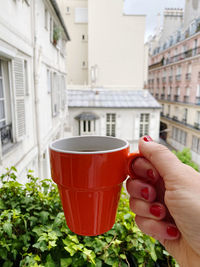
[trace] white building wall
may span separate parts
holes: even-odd
[[[79,126],[78,121],[74,118],[78,115],[83,112],[90,112],[95,113],[100,118],[96,120],[96,130],[95,135],[99,135],[106,136],[106,113],[116,113],[116,137],[120,138],[125,139],[129,142],[131,146],[131,150],[133,151],[137,150],[137,148],[139,137],[140,113],[149,113],[150,115],[149,131],[149,135],[154,139],[152,140],[159,141],[159,131],[160,109],[124,109],[120,108],[116,109],[100,108],[69,108],[70,124],[72,127],[72,132],[73,136],[79,136]]]
[[[108,0],[88,0],[88,47],[89,73],[89,82],[91,82],[91,68],[96,67],[96,79],[93,83],[98,86],[111,87],[122,87],[142,89],[144,81],[144,43],[145,21],[145,16],[132,16],[123,14],[123,5],[124,1]]]
[[[45,4],[54,21],[60,26],[56,13],[48,0],[37,0],[35,1],[5,1],[0,6],[0,60],[7,63],[9,68],[8,79],[10,84],[6,86],[6,90],[10,90],[11,99],[6,103],[7,107],[11,104],[11,113],[8,117],[12,118],[12,126],[13,142],[3,154],[0,148],[0,171],[3,172],[5,167],[16,166],[20,177],[25,177],[28,169],[33,169],[35,174],[45,178],[49,177],[50,173],[48,153],[48,146],[51,141],[65,134],[63,129],[66,118],[67,108],[60,108],[58,116],[52,117],[52,98],[51,91],[48,93],[47,76],[47,68],[66,78],[66,63],[65,50],[61,52],[61,47],[55,47],[50,41],[50,32],[46,30],[44,26],[45,20]],[[25,106],[25,134],[22,139],[18,140],[16,134],[16,106],[14,101],[15,89],[15,83],[12,64],[17,57],[27,62],[27,76],[24,72],[24,80],[26,76],[24,100]],[[66,39],[67,36],[61,36]]]

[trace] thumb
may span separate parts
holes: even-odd
[[[139,150],[142,155],[154,166],[164,180],[166,188],[171,185],[182,183],[185,175],[185,165],[166,147],[153,141],[149,136],[144,136],[146,137],[141,138],[139,142]]]

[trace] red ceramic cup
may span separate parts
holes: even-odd
[[[50,154],[51,172],[54,182],[57,183],[67,224],[71,231],[80,235],[93,236],[102,234],[111,229],[115,220],[122,184],[128,175],[133,176],[132,163],[135,158],[141,155],[137,153],[129,154],[129,146],[128,142],[117,138],[101,136],[81,136],[62,139],[54,141],[50,146]]]

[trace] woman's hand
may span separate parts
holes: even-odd
[[[180,162],[174,154],[165,147],[152,141],[150,137],[146,136],[141,139],[139,143],[139,151],[145,157],[136,159],[133,164],[133,168],[135,175],[134,179],[129,178],[127,182],[127,189],[130,196],[130,208],[136,215],[135,219],[138,226],[143,232],[153,237],[161,242],[172,256],[176,259],[181,266],[193,267],[200,266],[200,174],[190,167]]]

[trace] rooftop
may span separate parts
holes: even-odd
[[[154,97],[146,90],[118,90],[102,89],[97,88],[93,89],[71,90],[67,90],[69,108],[75,107],[104,108],[157,108],[161,108],[160,104],[156,101]]]

